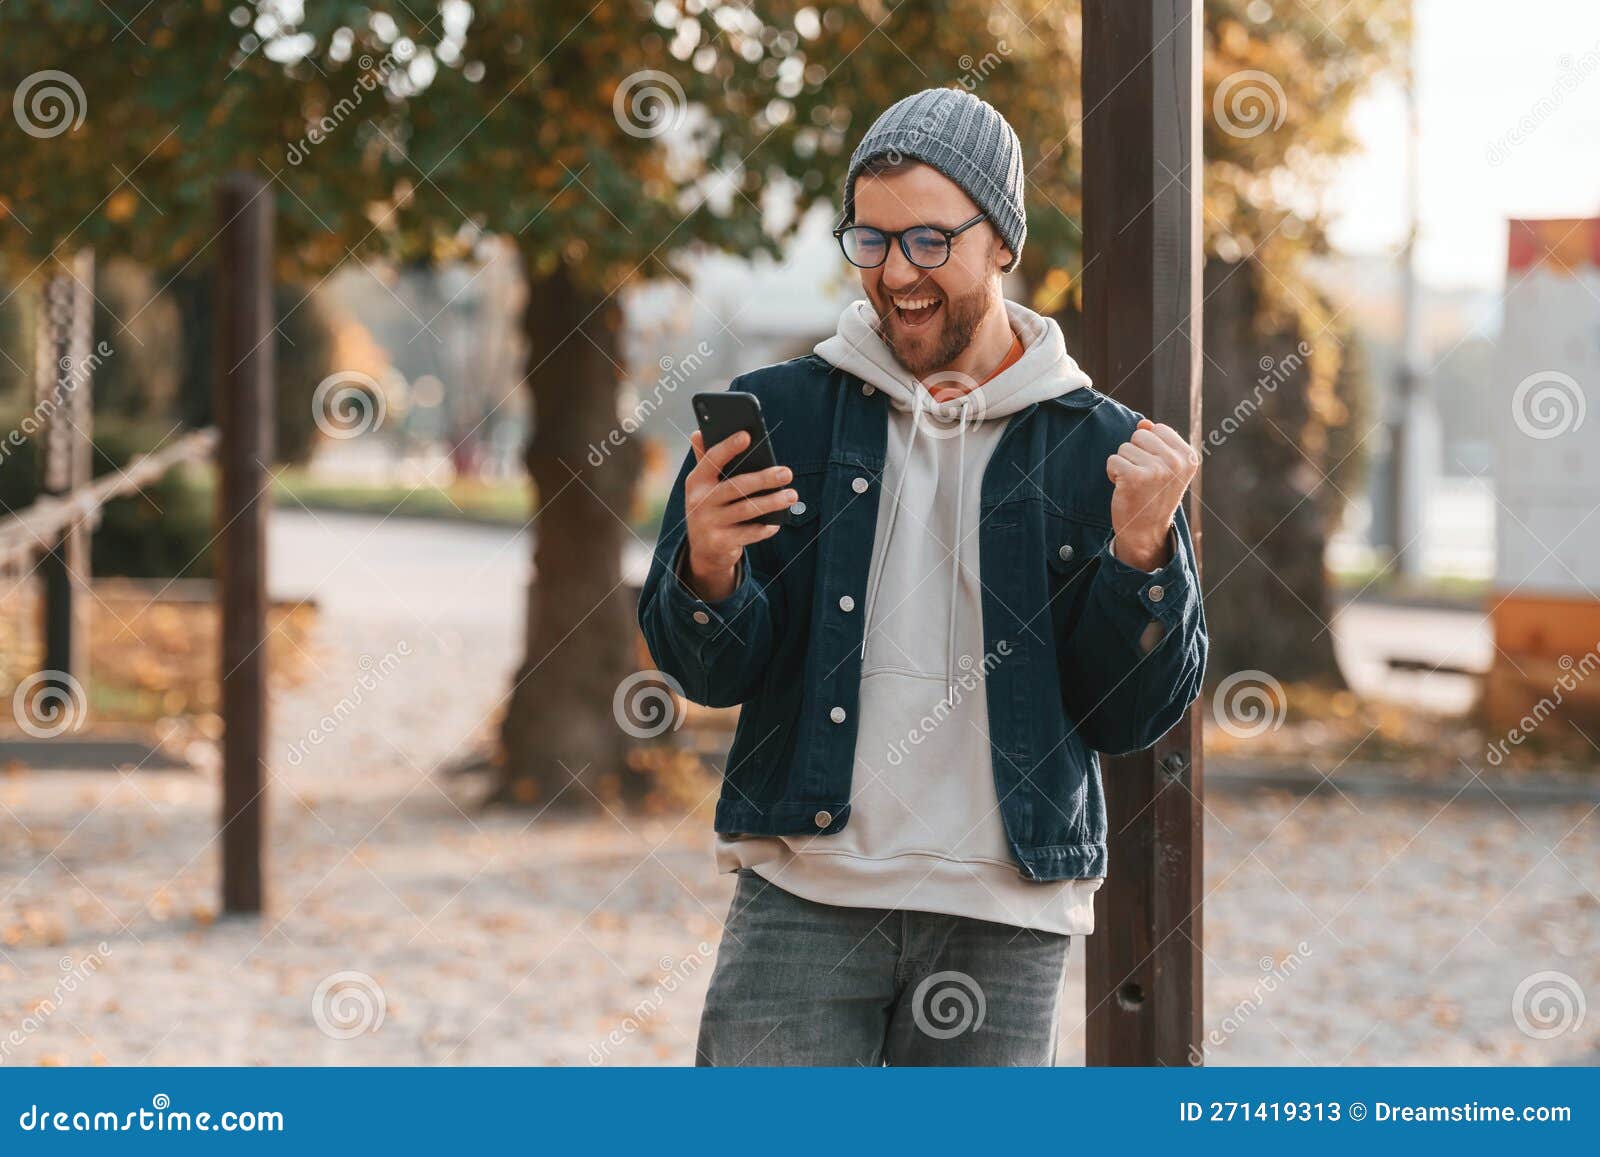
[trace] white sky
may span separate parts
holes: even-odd
[[[1418,0],[1421,230],[1419,260],[1423,280],[1432,286],[1494,288],[1503,286],[1507,217],[1600,216],[1600,0]],[[1354,126],[1366,152],[1350,159],[1326,196],[1333,223],[1332,240],[1345,253],[1392,252],[1404,231],[1404,106],[1397,87],[1375,92],[1355,110]],[[1505,145],[1499,165],[1490,161],[1497,144]]]

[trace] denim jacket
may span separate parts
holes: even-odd
[[[1023,877],[1041,881],[1106,875],[1107,816],[1097,753],[1120,754],[1149,747],[1179,720],[1200,689],[1208,643],[1192,542],[1181,504],[1170,533],[1171,560],[1154,573],[1136,569],[1111,555],[1109,456],[1132,435],[1140,415],[1087,386],[1013,414],[985,469],[980,500],[979,550],[987,703],[994,782],[1007,841]],[[655,663],[696,704],[741,707],[713,823],[719,833],[827,836],[849,823],[863,633],[862,601],[873,547],[888,429],[887,400],[870,386],[812,353],[739,376],[729,386],[758,396],[778,463],[791,467],[797,498],[778,533],[745,549],[735,590],[721,601],[702,601],[685,583],[684,479],[695,462],[691,451],[676,478],[638,609],[639,623]]]

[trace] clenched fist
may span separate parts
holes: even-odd
[[[1115,557],[1140,570],[1153,571],[1171,560],[1168,531],[1182,496],[1198,469],[1201,455],[1172,427],[1141,418],[1133,434],[1106,462],[1106,472],[1114,487],[1111,508]]]

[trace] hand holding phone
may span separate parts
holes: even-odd
[[[712,601],[727,597],[735,588],[736,568],[746,546],[773,536],[781,527],[782,511],[799,499],[795,491],[781,488],[793,478],[790,469],[775,464],[757,400],[750,394],[730,391],[696,394],[693,400],[700,429],[690,438],[698,462],[685,478],[685,501],[690,579],[699,597]]]

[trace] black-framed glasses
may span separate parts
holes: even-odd
[[[986,218],[980,213],[952,230],[930,225],[921,225],[898,231],[887,231],[868,226],[841,226],[833,230],[847,259],[859,268],[876,268],[887,260],[890,242],[896,240],[908,261],[922,269],[938,268],[948,261],[954,238]]]

